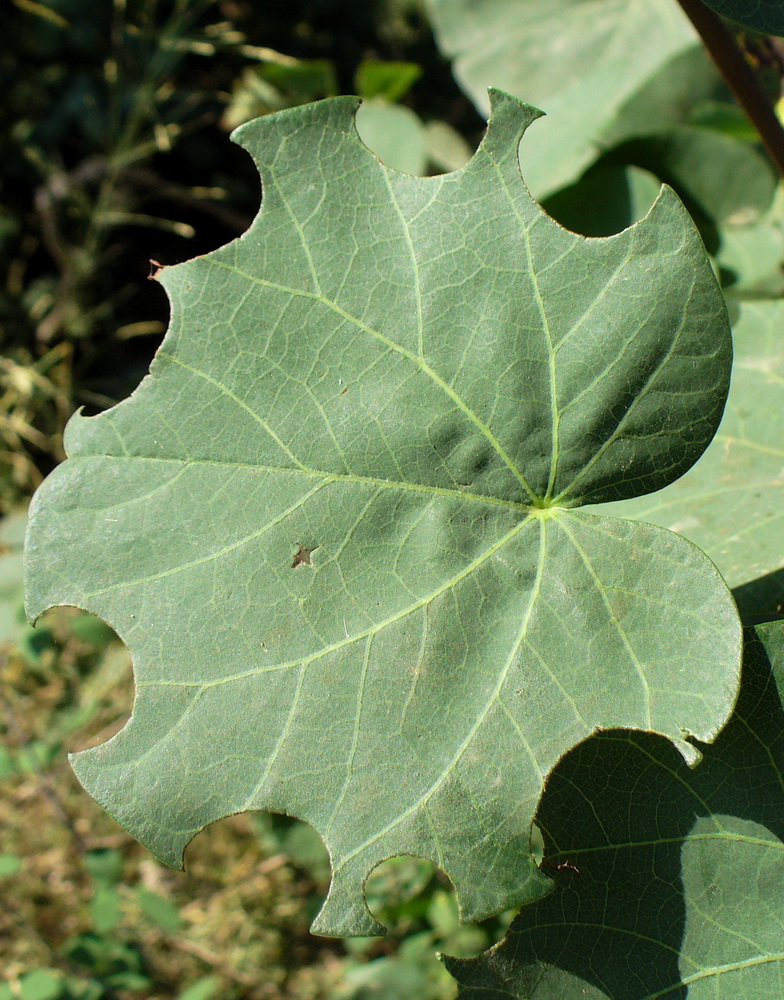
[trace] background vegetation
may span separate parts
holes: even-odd
[[[107,627],[80,611],[52,611],[34,633],[21,616],[21,544],[26,500],[62,455],[62,432],[68,415],[79,405],[94,413],[123,398],[138,384],[166,327],[167,305],[162,290],[148,282],[150,259],[168,264],[208,251],[242,233],[257,210],[258,176],[247,155],[226,141],[230,129],[251,117],[342,92],[367,97],[361,134],[386,162],[415,173],[453,169],[466,161],[482,132],[483,118],[453,80],[449,60],[437,48],[423,3],[410,0],[290,0],[285,4],[243,0],[14,0],[0,39],[0,509],[0,651],[0,885],[0,998],[256,998],[268,1000],[447,998],[457,987],[433,956],[436,950],[471,956],[502,936],[511,913],[480,927],[459,927],[449,885],[426,864],[398,858],[377,870],[367,890],[374,912],[398,931],[391,938],[341,942],[312,938],[306,931],[328,885],[328,865],[321,842],[305,825],[265,816],[240,816],[218,824],[191,845],[187,875],[162,868],[86,797],[71,774],[64,753],[102,742],[121,727],[131,710],[132,686],[127,653]],[[717,189],[711,178],[691,169],[698,150],[694,132],[618,135],[596,151],[588,173],[550,193],[545,204],[561,221],[589,235],[612,232],[644,211],[661,178],[675,185],[699,224],[728,295],[778,296],[783,292],[781,198],[754,135],[716,76],[700,72],[679,105],[678,127],[698,128],[700,140],[733,143],[744,190]],[[780,98],[783,60],[775,42],[743,33],[744,47],[775,102]]]

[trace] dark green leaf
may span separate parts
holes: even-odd
[[[116,889],[108,885],[99,885],[90,901],[90,915],[94,931],[98,934],[107,934],[113,930],[121,920],[122,914],[121,899]]]
[[[99,884],[115,885],[122,879],[123,857],[120,851],[112,849],[89,851],[85,856],[85,866],[93,879]]]
[[[75,636],[83,642],[96,647],[103,647],[116,639],[114,632],[103,622],[93,616],[83,614],[75,618],[71,626]]]
[[[182,923],[177,907],[170,901],[159,894],[140,885],[136,892],[136,898],[145,917],[158,928],[168,933],[177,933]]]
[[[705,0],[706,4],[722,15],[745,26],[762,33],[778,35],[784,35],[784,7],[781,0]]]
[[[780,916],[784,879],[784,710],[784,623],[761,626],[748,637],[741,694],[735,716],[713,746],[705,748],[702,764],[691,771],[664,742],[638,733],[603,734],[584,743],[562,762],[551,777],[538,820],[546,832],[548,866],[558,888],[549,898],[521,911],[504,943],[477,961],[446,963],[464,987],[460,1000],[559,1000],[576,997],[611,1000],[780,1000],[784,961],[784,933]]]
[[[391,102],[401,100],[423,73],[421,67],[417,63],[385,61],[370,59],[362,62],[357,69],[356,78],[357,93],[364,99],[383,98]]]

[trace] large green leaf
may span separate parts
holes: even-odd
[[[784,6],[780,0],[705,0],[706,4],[724,16],[759,32],[778,35],[784,35]]]
[[[556,893],[520,913],[503,944],[476,961],[447,960],[451,971],[465,987],[460,1000],[562,1000],[574,997],[608,1000],[781,1000],[784,974],[784,930],[780,913],[784,889],[784,744],[784,623],[773,623],[748,635],[742,688],[736,714],[714,745],[706,748],[702,765],[690,771],[667,744],[641,734],[603,734],[578,747],[551,776],[538,820],[545,833],[548,864],[557,884]]]
[[[700,462],[676,483],[655,495],[610,506],[612,513],[662,525],[691,539],[710,555],[736,594],[743,614],[755,620],[779,615],[784,607],[784,449],[779,418],[784,409],[784,301],[741,302],[734,327],[736,352],[731,392],[724,419],[714,441]]]
[[[541,199],[575,180],[604,150],[634,135],[644,134],[683,120],[693,101],[713,95],[718,76],[698,42],[696,34],[675,0],[429,0],[428,5],[440,49],[454,61],[455,77],[483,114],[488,111],[487,87],[492,84],[532,101],[548,112],[548,123],[525,150],[526,180],[534,195]]]
[[[215,252],[162,272],[173,320],[149,375],[130,399],[96,418],[74,417],[65,436],[69,457],[34,500],[27,543],[29,614],[61,602],[88,608],[111,624],[133,651],[137,697],[132,720],[111,742],[76,756],[75,770],[89,792],[162,859],[176,865],[193,834],[226,813],[263,808],[291,813],[310,823],[326,841],[333,868],[332,888],[315,928],[334,934],[377,932],[361,893],[367,872],[398,852],[425,856],[450,873],[469,919],[537,897],[550,886],[529,852],[529,827],[547,775],[563,753],[599,727],[632,727],[666,734],[693,760],[689,736],[711,741],[729,714],[737,691],[740,639],[736,609],[723,582],[699,549],[661,528],[579,512],[578,504],[627,497],[670,483],[694,462],[716,431],[728,386],[731,341],[723,301],[689,214],[667,189],[641,224],[611,239],[586,240],[558,227],[527,194],[516,155],[521,134],[539,112],[495,92],[493,117],[481,148],[462,172],[431,178],[414,178],[385,168],[356,137],[354,98],[335,99],[270,116],[238,132],[263,173],[264,201],[260,216],[242,238]]]

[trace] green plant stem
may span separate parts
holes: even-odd
[[[708,52],[740,105],[749,117],[780,174],[784,177],[784,131],[768,96],[755,72],[746,59],[732,31],[719,15],[707,7],[699,0],[677,0],[698,32]]]

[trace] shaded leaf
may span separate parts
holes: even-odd
[[[756,31],[767,34],[784,35],[784,8],[780,0],[705,0],[706,4],[722,15]]]
[[[686,204],[716,225],[738,227],[758,222],[770,208],[776,187],[776,177],[768,161],[752,146],[745,142],[702,127],[680,126],[653,135],[631,140],[616,150],[614,155],[626,162],[654,172],[662,180],[675,188]]]
[[[263,210],[246,235],[218,251],[162,272],[172,303],[171,327],[148,376],[130,399],[94,418],[74,417],[66,433],[69,458],[36,494],[27,541],[28,611],[34,616],[56,602],[80,606],[109,622],[133,652],[137,693],[132,720],[112,741],[74,757],[76,774],[95,798],[165,862],[180,865],[187,841],[207,824],[232,812],[264,808],[301,817],[322,836],[331,854],[333,885],[314,928],[332,934],[377,934],[361,891],[369,870],[396,853],[422,856],[443,868],[455,883],[465,919],[477,919],[541,895],[550,885],[531,858],[528,833],[545,778],[564,752],[598,728],[633,727],[666,734],[694,761],[689,735],[711,741],[731,711],[737,689],[740,643],[737,613],[722,579],[692,544],[660,528],[583,513],[579,504],[634,496],[674,481],[698,458],[715,431],[725,402],[731,347],[724,304],[694,226],[673,193],[665,189],[644,222],[609,240],[587,240],[561,229],[531,200],[516,155],[521,134],[539,112],[495,91],[493,116],[481,148],[462,172],[420,179],[386,169],[356,138],[354,99],[341,98],[267,117],[238,133],[259,164],[264,186]]]
[[[552,774],[538,819],[546,834],[548,863],[558,888],[549,898],[521,911],[504,942],[477,960],[446,962],[463,986],[460,1000],[550,1000],[578,996],[604,1000],[779,1000],[784,969],[784,933],[779,906],[784,886],[784,710],[784,623],[773,623],[748,634],[741,694],[735,715],[713,746],[705,747],[702,765],[690,771],[667,744],[643,734],[604,733],[579,746]]]
[[[753,125],[740,106],[727,100],[705,99],[695,103],[691,109],[688,118],[688,123],[710,129],[730,137],[744,141],[755,146],[759,141],[759,136]]]

